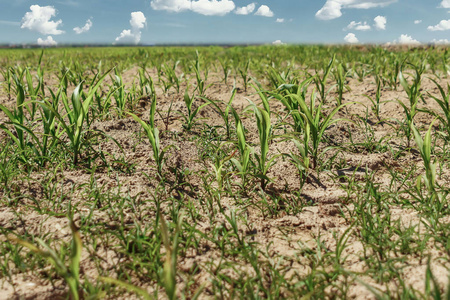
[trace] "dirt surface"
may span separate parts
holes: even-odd
[[[118,160],[112,168],[105,167],[96,169],[49,166],[51,172],[36,170],[14,182],[17,198],[8,200],[5,190],[0,192],[3,202],[0,212],[0,227],[15,234],[30,237],[44,237],[55,246],[62,242],[70,243],[72,237],[66,213],[68,203],[76,208],[74,222],[81,227],[87,215],[92,215],[88,225],[93,229],[101,231],[102,226],[112,231],[121,226],[131,227],[154,223],[156,217],[155,198],[161,197],[161,210],[167,222],[173,222],[172,210],[176,199],[192,205],[193,211],[201,215],[194,218],[187,213],[187,222],[197,231],[208,236],[220,226],[230,227],[225,217],[235,211],[238,222],[238,235],[257,246],[261,262],[277,267],[287,280],[295,281],[311,271],[311,263],[303,254],[306,248],[316,249],[318,238],[327,253],[336,251],[338,238],[349,234],[340,267],[353,274],[347,288],[347,297],[355,299],[375,299],[374,295],[365,284],[384,290],[388,287],[394,291],[401,284],[424,292],[427,261],[421,257],[429,256],[433,273],[441,289],[447,286],[450,266],[448,254],[428,239],[425,254],[419,257],[415,254],[394,254],[401,258],[391,266],[402,271],[404,281],[384,284],[364,274],[367,268],[363,258],[374,254],[372,249],[364,249],[357,228],[352,228],[353,201],[361,201],[361,188],[354,194],[348,183],[365,185],[368,178],[382,191],[392,191],[398,182],[393,183],[392,170],[405,174],[415,165],[417,175],[423,173],[422,160],[416,151],[405,151],[399,158],[393,154],[406,145],[404,137],[398,137],[399,127],[395,120],[402,120],[403,113],[397,99],[407,104],[406,94],[401,87],[397,90],[382,89],[381,123],[370,112],[371,103],[365,95],[373,96],[376,89],[375,78],[367,77],[362,82],[356,79],[349,79],[350,90],[344,94],[344,103],[354,102],[340,111],[335,117],[349,119],[333,124],[325,133],[329,143],[344,146],[327,151],[322,159],[334,161],[334,167],[318,172],[312,171],[310,177],[301,189],[297,168],[281,155],[269,170],[268,177],[272,179],[267,188],[266,197],[276,196],[286,202],[273,205],[275,213],[262,209],[264,199],[257,189],[251,189],[249,194],[238,197],[225,193],[209,206],[202,203],[206,197],[206,182],[212,190],[219,188],[214,179],[208,145],[200,144],[195,138],[196,134],[214,134],[214,126],[221,126],[223,121],[214,107],[206,106],[197,117],[197,125],[191,133],[183,129],[184,120],[179,115],[187,112],[182,94],[171,90],[165,94],[158,86],[157,108],[162,114],[157,116],[157,125],[161,132],[161,146],[174,145],[169,151],[165,169],[168,178],[163,189],[157,179],[151,146],[143,134],[138,123],[128,116],[122,119],[113,118],[94,121],[92,128],[106,133],[111,138],[101,139],[96,147],[106,153],[109,161]],[[217,298],[217,291],[212,288],[210,271],[220,262],[234,266],[220,271],[232,278],[257,276],[252,266],[230,255],[224,257],[218,245],[197,235],[197,248],[189,248],[178,257],[178,291],[193,290],[205,283],[200,299]],[[0,299],[54,299],[66,297],[67,288],[61,278],[48,279],[49,265],[41,262],[42,269],[16,271],[11,278],[3,278],[0,288]],[[110,234],[110,245],[103,241],[94,248],[86,232],[81,231],[85,247],[82,254],[81,268],[83,276],[94,282],[99,275],[107,276],[124,263],[131,264],[114,245],[117,238]],[[250,100],[260,104],[259,97],[250,86],[246,92],[241,82],[237,80],[238,91],[232,105],[241,116],[249,144],[259,144],[256,122],[251,111],[245,110]],[[398,220],[407,228],[414,227],[418,233],[425,227],[425,220],[417,210],[390,203],[391,222]],[[232,85],[223,83],[219,74],[210,73],[206,98],[228,102],[232,91]],[[427,94],[437,95],[436,85],[430,80],[424,77],[422,87],[426,105],[420,101],[420,107],[439,111],[439,107]],[[280,137],[272,140],[268,157],[296,151],[294,144]],[[108,209],[106,202],[92,206],[93,188],[114,201],[128,199],[122,210]],[[129,271],[130,281],[152,293],[157,288],[163,299],[163,289]],[[144,120],[148,120],[150,103],[145,97],[138,101],[137,114]],[[418,113],[416,120],[417,128],[427,128],[433,119],[426,113]],[[128,88],[137,80],[137,68],[133,68],[122,74]],[[449,185],[448,163],[442,166],[437,179],[440,185]],[[277,122],[277,113],[283,114],[283,105],[271,99],[272,122]],[[364,144],[369,138],[374,140],[373,145],[381,145],[387,140],[390,148],[375,151]],[[337,287],[346,285],[343,279],[336,279],[336,284],[329,292],[340,298],[342,291]],[[174,168],[184,171],[184,185],[174,188],[178,181]],[[120,293],[106,296],[106,298],[132,299],[136,295]],[[2,92],[0,102],[10,108],[14,103]],[[333,90],[325,107],[334,108],[336,94]],[[299,210],[283,209],[297,202],[301,204]],[[0,123],[8,122],[5,114],[0,112]],[[398,197],[408,198],[398,185]],[[227,290],[223,298],[236,297]],[[40,213],[32,208],[36,206],[49,213]],[[450,80],[446,78],[439,81],[444,87]],[[6,133],[0,130],[0,139],[7,139]],[[8,236],[0,234],[0,242],[5,242]],[[186,288],[188,276],[194,284]],[[368,128],[364,128],[364,119],[369,119]],[[283,126],[274,132],[283,135]],[[231,184],[231,190],[237,190],[237,184]],[[191,88],[193,92],[194,79],[190,78]]]

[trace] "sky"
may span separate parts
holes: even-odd
[[[248,0],[72,0],[47,1],[26,0],[0,0],[0,44],[37,44],[43,46],[52,46],[70,44],[123,44],[140,45],[175,44],[252,44],[256,43],[275,44],[363,44],[367,43],[386,44],[450,44],[450,0],[259,0],[255,2]]]

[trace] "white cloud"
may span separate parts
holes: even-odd
[[[341,17],[342,15],[341,8],[342,10],[342,4],[338,1],[327,1],[323,7],[318,11],[316,13],[316,18],[323,20],[329,20]]]
[[[377,7],[383,7],[388,5],[397,1],[398,0],[327,0],[323,6],[316,14],[316,18],[323,20],[329,20],[341,17],[343,12],[341,10],[346,8],[367,9]]]
[[[137,44],[140,42],[141,38],[141,29],[145,27],[146,23],[146,18],[142,12],[138,11],[139,12],[132,12],[130,21],[131,29],[127,30],[123,30],[120,35],[116,38],[114,43],[112,44]]]
[[[140,11],[136,11],[138,12],[132,12],[131,15],[130,24],[132,28],[136,30],[144,28],[146,24],[146,18],[142,12]]]
[[[275,41],[271,43],[274,45],[285,45],[285,43],[284,43],[280,40],[275,40]]]
[[[210,16],[211,15],[217,15],[221,16],[229,13],[235,9],[235,3],[231,0],[200,0],[196,1],[188,0],[152,0],[150,4],[154,10],[164,10],[172,12],[180,12],[190,10],[197,13]]]
[[[416,20],[415,19],[414,24],[417,24],[415,25],[422,23],[422,20]]]
[[[438,25],[432,26],[428,26],[428,28],[426,28],[430,31],[439,31],[450,30],[450,19],[448,20],[441,20]]]
[[[139,43],[140,39],[140,34],[137,36],[129,30],[123,30],[119,36],[115,39],[115,43],[113,44],[126,44]]]
[[[86,22],[86,24],[82,27],[76,27],[72,29],[74,30],[76,34],[81,34],[89,31],[93,24],[91,20],[89,18]]]
[[[285,21],[285,19],[283,18],[277,18],[276,21],[278,23],[284,23]]]
[[[214,15],[222,16],[227,14],[235,9],[235,5],[233,1],[229,0],[199,0],[197,1],[191,1],[191,7],[192,11],[200,14],[209,16]]]
[[[361,31],[366,31],[371,29],[371,26],[366,23],[368,22],[361,23],[363,22],[357,22],[353,21],[343,30],[351,30],[353,29]]]
[[[442,0],[441,5],[440,3],[440,7],[445,8],[450,8],[450,0]]]
[[[256,12],[255,15],[267,17],[273,17],[274,15],[274,14],[270,9],[269,7],[265,5],[261,5]]]
[[[385,16],[378,16],[374,18],[374,27],[378,30],[386,30],[386,28],[387,20]]]
[[[340,0],[346,4],[346,7],[351,8],[364,9],[368,9],[378,7],[384,7],[389,5],[397,1],[398,0]]]
[[[164,10],[174,12],[179,12],[192,9],[191,8],[191,1],[189,0],[152,0],[150,4],[151,4],[151,7],[155,10]]]
[[[437,45],[450,45],[450,41],[446,39],[438,39],[440,40],[433,39],[431,42],[432,44]]]
[[[239,15],[247,15],[251,13],[255,10],[256,6],[255,2],[250,4],[244,7],[240,7],[236,9],[235,13]]]
[[[38,38],[37,40],[37,44],[40,46],[47,47],[56,46],[57,44],[58,43],[54,40],[53,40],[52,36],[48,36],[47,39],[43,40],[42,38]]]
[[[415,45],[419,45],[422,44],[418,41],[414,39],[410,36],[406,34],[402,34],[399,38],[398,40],[398,44]],[[397,41],[394,41],[394,43],[397,43]]]
[[[56,15],[56,9],[52,6],[45,6],[33,5],[29,7],[31,11],[26,13],[22,19],[22,23],[21,28],[25,28],[34,31],[36,31],[44,35],[52,34],[53,35],[59,35],[65,32],[57,28],[62,24],[62,20],[54,21],[50,21],[51,18]]]
[[[348,43],[353,44],[358,43],[359,41],[354,33],[349,33],[344,37],[344,41]]]

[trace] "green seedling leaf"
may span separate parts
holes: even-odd
[[[124,282],[119,280],[107,277],[99,277],[98,279],[106,283],[113,284],[121,287],[126,289],[127,290],[135,293],[147,300],[153,300],[154,298],[145,290],[139,287]]]

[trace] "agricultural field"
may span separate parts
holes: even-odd
[[[306,46],[215,47],[87,48],[0,50],[0,299],[322,299],[450,299],[450,55],[446,47]]]

